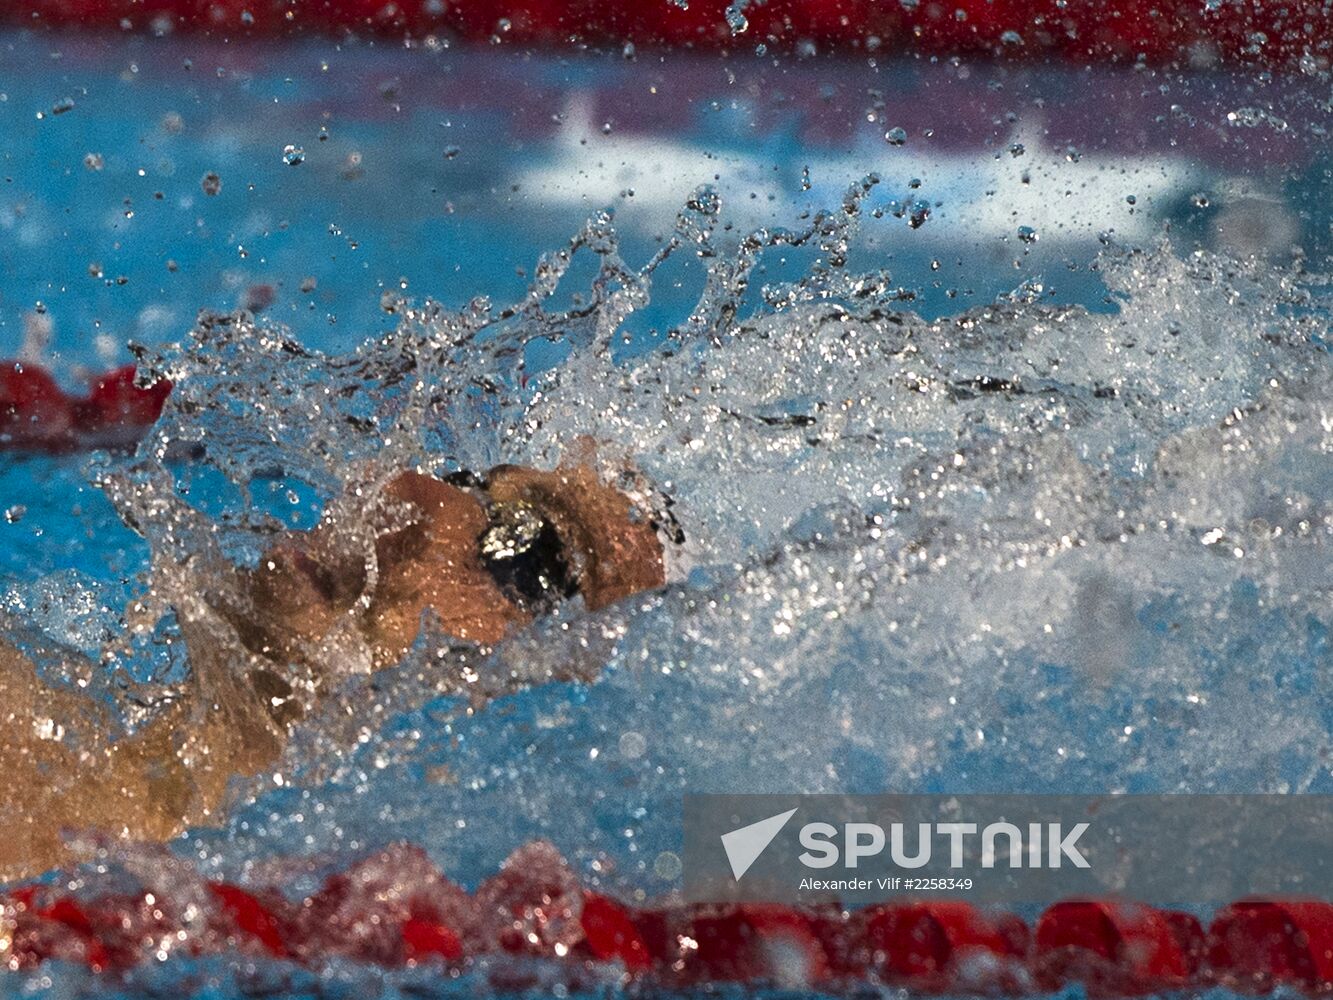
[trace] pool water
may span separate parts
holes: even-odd
[[[308,892],[324,868],[403,839],[421,845],[450,878],[473,887],[523,842],[550,839],[587,883],[631,900],[664,899],[679,889],[680,795],[686,791],[1330,792],[1333,433],[1328,255],[1332,238],[1328,77],[1046,68],[968,62],[522,54],[319,44],[232,48],[193,38],[97,40],[11,33],[0,38],[0,345],[44,359],[65,382],[131,357],[179,383],[161,423],[135,455],[0,459],[3,609],[51,641],[94,656],[126,632],[126,604],[150,591],[167,607],[208,579],[185,567],[205,536],[236,561],[256,560],[273,523],[309,527],[346,479],[373,462],[482,469],[503,461],[551,466],[589,435],[608,468],[630,464],[673,501],[687,540],[666,590],[591,614],[575,605],[490,653],[427,634],[405,663],[369,684],[352,676],[272,773],[244,787],[221,827],[192,831],[172,846],[208,875]],[[66,967],[0,979],[14,995],[432,995],[476,989],[422,971],[250,969],[171,957],[112,983]],[[145,625],[115,662],[141,682],[179,679],[171,613]],[[465,696],[448,678],[464,667],[479,679]],[[195,313],[264,306],[224,323]]]

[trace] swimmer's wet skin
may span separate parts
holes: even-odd
[[[298,664],[316,695],[325,675],[345,672],[336,659],[357,647],[373,669],[395,665],[411,647],[428,608],[448,635],[485,644],[495,644],[576,593],[592,611],[665,582],[663,550],[652,521],[626,496],[580,465],[549,472],[503,465],[482,478],[464,474],[447,481],[409,471],[390,480],[368,527],[373,534],[375,576],[331,513],[313,531],[284,534],[254,569],[236,570],[228,592],[205,595],[206,612],[179,615],[191,662],[190,684],[180,697],[130,736],[110,740],[111,720],[90,699],[41,681],[31,661],[11,646],[0,644],[0,881],[29,876],[67,861],[62,830],[90,830],[129,840],[163,840],[215,816],[232,776],[255,774],[276,760],[309,699],[294,696],[287,667]],[[218,628],[234,630],[241,653]]]

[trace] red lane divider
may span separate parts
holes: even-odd
[[[1011,914],[985,912],[964,901],[886,903],[862,911],[857,917],[861,927],[859,938],[870,951],[867,965],[888,982],[900,982],[925,992],[947,992],[965,983],[972,992],[999,993],[1025,992],[1030,980],[1025,963],[1030,951],[1030,932],[1025,922]]]
[[[831,904],[805,908],[774,904],[672,905],[641,910],[584,888],[553,846],[535,842],[520,849],[472,895],[448,880],[419,848],[397,845],[328,877],[318,891],[298,902],[278,892],[172,876],[173,897],[149,889],[100,895],[27,885],[0,896],[0,967],[29,971],[52,959],[79,963],[96,972],[122,970],[164,953],[264,955],[314,966],[339,957],[390,967],[430,962],[464,966],[470,958],[499,953],[565,961],[572,983],[597,965],[673,989],[718,982],[835,989],[867,982],[906,988],[918,994],[1016,995],[1055,991],[1078,982],[1091,997],[1131,996],[1219,985],[1251,993],[1285,987],[1320,993],[1333,989],[1333,903],[1295,899],[1249,899],[1221,908],[1207,930],[1191,914],[1110,900],[1070,900],[1047,907],[1032,930],[1015,915],[959,901],[902,901],[849,912]],[[522,966],[490,966],[491,974],[513,977]]]
[[[16,24],[135,29],[161,33],[181,28],[225,35],[278,35],[314,31],[394,34],[444,32],[483,42],[493,39],[564,47],[591,42],[750,48],[759,43],[911,51],[934,53],[992,52],[1021,57],[1053,52],[1070,59],[1173,60],[1205,65],[1220,57],[1267,65],[1291,64],[1305,56],[1327,60],[1333,29],[1321,0],[1253,0],[1213,4],[1192,0],[770,0],[744,5],[745,31],[734,35],[725,13],[730,0],[693,0],[687,5],[664,0],[639,0],[629,3],[594,0],[334,0],[298,5],[287,0],[13,0],[0,8],[0,17]]]
[[[583,949],[591,959],[601,962],[620,962],[631,972],[643,972],[652,967],[653,960],[629,910],[609,898],[589,892],[585,897],[580,918],[580,925],[584,936]]]
[[[254,895],[238,887],[223,883],[213,882],[207,887],[220,906],[220,915],[229,920],[237,933],[253,939],[274,957],[289,957],[290,953],[284,940],[283,929],[275,915]],[[407,939],[406,927],[403,935]]]
[[[698,981],[766,982],[807,985],[823,984],[831,979],[831,961],[813,916],[788,907],[771,904],[749,904],[732,906],[702,907],[688,914],[686,933],[696,946],[687,956],[682,971],[687,979]]]
[[[120,368],[94,379],[86,397],[67,395],[41,366],[15,361],[0,361],[0,450],[57,453],[96,448],[128,448],[137,443],[159,416],[173,385],[162,379],[146,387],[136,387],[134,366]]]
[[[1267,990],[1283,984],[1323,992],[1333,987],[1333,905],[1324,902],[1291,900],[1250,900],[1232,904],[1219,913],[1213,922],[1208,945],[1208,961],[1213,967],[1228,970],[1232,986]]]
[[[1101,994],[1126,996],[1141,995],[1190,986],[1199,975],[1203,930],[1193,916],[1139,905],[1099,901],[1072,901],[1055,904],[1043,913],[1036,927],[1034,966],[1038,982],[1049,989],[1071,980],[1082,981]]]

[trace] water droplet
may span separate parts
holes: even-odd
[[[61,115],[71,110],[75,107],[75,103],[73,99],[68,96],[52,104],[51,113],[54,115]]]
[[[27,512],[26,506],[18,504],[5,509],[4,518],[7,523],[12,524],[19,522]]]
[[[104,166],[104,159],[101,153],[94,152],[90,152],[85,155],[83,162],[86,168],[91,171],[101,171]]]
[[[1126,196],[1126,202],[1131,206],[1137,204],[1137,199],[1135,195],[1131,194]]]
[[[620,754],[627,759],[636,759],[644,755],[647,748],[647,740],[641,733],[634,731],[627,731],[620,736],[619,743]]]
[[[297,166],[304,162],[305,154],[303,148],[290,144],[284,145],[283,156],[283,161],[290,166]]]
[[[1026,152],[1024,144],[1017,142],[1011,144],[1008,148],[1009,153],[1015,158],[1023,156]]]
[[[1010,46],[1020,46],[1025,44],[1023,38],[1017,31],[1011,30],[1007,30],[1001,34],[1000,39],[1002,44]]]
[[[1035,228],[1028,226],[1020,226],[1017,231],[1019,240],[1027,244],[1033,244],[1039,240],[1039,233]]]
[[[454,160],[461,152],[459,146],[451,145],[444,148],[443,155],[446,160]]]
[[[887,143],[893,146],[901,146],[905,144],[907,140],[907,133],[905,129],[901,127],[894,127],[885,132],[884,138]]]
[[[201,181],[201,186],[204,193],[209,196],[215,196],[219,194],[222,188],[222,181],[218,174],[210,171],[204,175]]]
[[[1207,208],[1210,204],[1210,197],[1204,192],[1200,191],[1191,196],[1191,202],[1195,207],[1202,208]]]
[[[733,0],[728,5],[725,11],[725,18],[733,35],[738,35],[748,30],[749,23],[743,11],[750,0]]]
[[[682,871],[682,862],[678,855],[670,851],[666,851],[659,854],[654,861],[654,874],[659,878],[670,881],[679,877]]]

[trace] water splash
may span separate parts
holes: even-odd
[[[319,354],[245,315],[203,317],[183,343],[143,362],[181,387],[133,463],[102,470],[101,485],[153,551],[151,579],[135,619],[138,643],[111,658],[149,657],[168,691],[180,661],[166,656],[183,618],[207,619],[220,658],[187,669],[222,671],[240,643],[201,597],[223,589],[227,564],[256,560],[275,531],[308,524],[356,483],[370,505],[387,468],[484,469],[504,461],[550,467],[590,437],[605,477],[634,476],[669,501],[684,536],[667,589],[589,614],[574,602],[493,651],[456,642],[429,628],[400,666],[367,677],[353,656],[286,749],[278,787],[251,785],[221,831],[199,830],[185,842],[205,870],[242,873],[275,858],[330,855],[409,838],[461,880],[495,868],[514,845],[546,836],[577,866],[627,894],[672,891],[682,790],[1330,791],[1329,611],[1333,480],[1328,277],[1157,247],[1107,249],[1097,264],[1118,312],[1041,305],[1025,295],[929,323],[899,308],[889,275],[850,269],[849,244],[874,177],[801,230],[762,230],[728,242],[716,192],[697,191],[659,252],[640,269],[624,261],[611,219],[599,216],[536,267],[527,297],[506,308],[478,299],[460,310],[386,297],[398,329],[344,357]],[[650,354],[627,351],[621,329],[651,299],[654,274],[677,253],[705,262],[705,285],[691,314]],[[765,252],[809,246],[818,258],[803,281],[751,287]],[[553,305],[579,254],[597,261],[591,286],[566,310]],[[374,542],[350,530],[344,544],[368,550]]]

